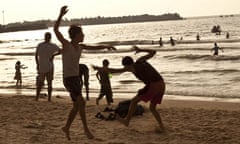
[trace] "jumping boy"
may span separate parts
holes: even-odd
[[[80,89],[79,66],[79,62],[81,54],[83,49],[96,50],[100,49],[104,49],[106,48],[110,50],[115,48],[108,46],[89,46],[79,43],[83,43],[84,35],[81,27],[74,25],[70,26],[69,31],[68,30],[69,34],[71,40],[69,41],[63,37],[62,33],[59,30],[60,23],[63,17],[68,11],[67,6],[63,6],[60,11],[60,13],[56,22],[54,26],[54,31],[58,40],[61,42],[62,46],[62,51],[63,73],[63,82],[65,87],[68,91],[70,94],[71,98],[73,102],[73,106],[69,114],[69,116],[65,126],[62,129],[64,133],[65,133],[68,140],[70,140],[70,136],[69,131],[71,125],[77,114],[78,113],[80,114],[81,120],[84,128],[84,132],[86,136],[90,139],[94,138],[88,127],[86,118],[85,109],[85,101],[82,95],[81,89]]]

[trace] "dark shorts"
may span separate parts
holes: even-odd
[[[72,99],[72,101],[76,101],[76,99],[78,96],[82,96],[82,92],[80,84],[80,80],[79,76],[76,76],[72,77],[68,77],[63,79],[63,83],[68,92],[69,92]]]
[[[111,87],[106,86],[105,88],[105,86],[101,86],[100,95],[100,96],[104,96],[105,94],[107,102],[108,103],[112,103],[113,101],[113,96]]]
[[[141,100],[145,102],[148,102],[149,101],[154,104],[161,104],[163,96],[165,92],[165,85],[164,81],[161,80],[157,82],[153,82],[148,85],[146,85],[142,90],[141,88],[138,92],[138,96],[140,96]]]
[[[218,52],[214,52],[214,55],[218,55]]]

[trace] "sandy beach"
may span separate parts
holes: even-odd
[[[98,109],[95,104],[95,98],[91,98],[91,100],[87,102],[86,110],[89,127],[94,135],[96,137],[92,140],[87,139],[83,132],[82,125],[79,117],[74,121],[70,132],[72,140],[68,141],[60,128],[65,124],[68,114],[72,104],[69,97],[54,96],[51,103],[47,102],[47,98],[41,98],[39,102],[34,101],[34,96],[15,95],[0,95],[0,106],[1,110],[0,115],[0,144],[65,144],[69,143],[88,144],[132,144],[136,143],[143,144],[213,144],[235,144],[240,143],[240,139],[239,135],[240,131],[240,107],[239,103],[210,102],[196,101],[168,100],[164,100],[162,105],[158,107],[167,131],[166,133],[160,133],[156,130],[157,124],[151,113],[148,109],[148,103],[141,103],[145,108],[144,116],[137,116],[133,117],[129,127],[122,126],[117,120],[108,121],[97,119],[95,116],[99,108],[103,110],[106,107],[102,104]],[[121,99],[115,99],[114,106],[116,106]]]

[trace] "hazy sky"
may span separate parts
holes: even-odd
[[[3,18],[5,24],[15,22],[32,21],[36,20],[45,19],[55,20],[59,13],[61,6],[65,5],[69,5],[69,11],[65,17],[69,19],[76,18],[88,17],[105,16],[124,16],[128,15],[151,14],[158,15],[166,13],[171,13],[178,12],[182,17],[201,16],[215,15],[230,14],[240,14],[240,0],[0,0],[0,24],[3,24]]]

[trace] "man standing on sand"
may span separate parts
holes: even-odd
[[[37,84],[36,97],[36,101],[38,101],[41,89],[44,84],[44,82],[45,78],[46,78],[48,86],[48,99],[49,103],[51,101],[52,89],[52,82],[54,75],[54,68],[53,59],[56,55],[60,54],[60,49],[57,45],[50,42],[51,40],[51,33],[47,32],[45,34],[44,40],[45,38],[44,42],[40,43],[37,47],[35,55],[35,59],[37,67],[37,71],[38,75],[37,77],[37,81],[36,86]]]
[[[62,34],[59,30],[60,23],[63,17],[68,11],[67,6],[63,6],[60,11],[60,13],[56,22],[54,26],[54,31],[58,40],[61,42],[62,46],[62,52],[63,74],[63,83],[65,87],[69,93],[73,102],[73,106],[69,114],[68,119],[65,125],[62,129],[66,136],[69,141],[70,139],[70,133],[69,131],[73,121],[78,113],[80,115],[84,130],[84,132],[88,139],[93,139],[94,137],[90,131],[88,127],[86,118],[85,109],[85,103],[86,103],[82,95],[81,86],[80,87],[79,68],[79,62],[81,54],[83,49],[92,50],[96,50],[105,49],[114,50],[115,48],[111,46],[88,46],[84,44],[82,44],[84,37],[82,30],[83,29],[79,26],[74,25],[70,26],[68,33],[71,40],[70,41],[64,38]]]

